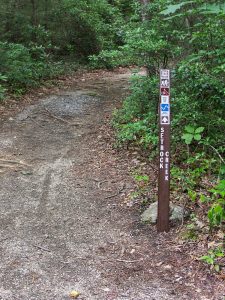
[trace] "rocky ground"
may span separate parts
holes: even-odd
[[[59,87],[49,90],[41,89],[33,94],[28,94],[20,104],[14,101],[8,102],[8,108],[2,107],[0,142],[0,256],[0,300],[56,300],[70,299],[70,292],[76,290],[81,293],[78,299],[95,300],[140,300],[185,299],[198,300],[209,299],[222,300],[225,296],[224,282],[207,272],[202,263],[189,255],[190,243],[176,244],[177,227],[168,234],[157,234],[154,226],[140,224],[140,212],[125,204],[126,197],[132,189],[134,184],[130,171],[137,162],[134,153],[114,150],[110,125],[111,111],[120,104],[121,100],[128,92],[129,69],[112,72],[98,72],[86,73],[58,81]],[[152,169],[152,180],[156,180],[156,173]]]

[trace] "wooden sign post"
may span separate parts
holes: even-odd
[[[169,232],[169,209],[170,187],[170,70],[166,69],[160,69],[160,95],[159,118],[159,170],[158,193],[158,211],[157,228],[158,232]]]

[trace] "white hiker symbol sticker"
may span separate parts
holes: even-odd
[[[170,121],[169,116],[161,116],[161,124],[170,124]]]

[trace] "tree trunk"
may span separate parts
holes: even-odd
[[[31,22],[33,26],[37,26],[37,17],[36,6],[36,2],[35,0],[31,0],[32,11],[31,18]]]
[[[48,0],[45,0],[44,7],[44,12],[45,10],[44,14],[45,28],[46,29],[48,29],[48,15],[49,5]]]
[[[142,10],[141,14],[142,18],[142,21],[148,20],[149,18],[146,8],[149,3],[149,0],[140,0],[140,2],[142,5]]]

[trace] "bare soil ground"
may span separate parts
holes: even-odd
[[[27,95],[20,104],[10,101],[7,109],[0,107],[2,114],[0,138],[0,276],[0,300],[58,300],[69,299],[70,290],[78,290],[81,294],[78,299],[95,300],[135,300],[188,299],[195,300],[224,299],[225,291],[223,281],[214,277],[204,269],[202,264],[188,255],[190,244],[177,245],[175,241],[176,229],[169,234],[157,235],[155,227],[139,225],[139,212],[124,205],[124,200],[134,184],[130,171],[137,162],[133,153],[114,150],[110,125],[111,112],[128,92],[128,80],[130,73],[127,69],[114,72],[92,72],[58,81],[59,87],[51,90],[51,95],[45,96],[50,91],[42,89],[34,95]],[[152,180],[156,179],[153,171]]]

